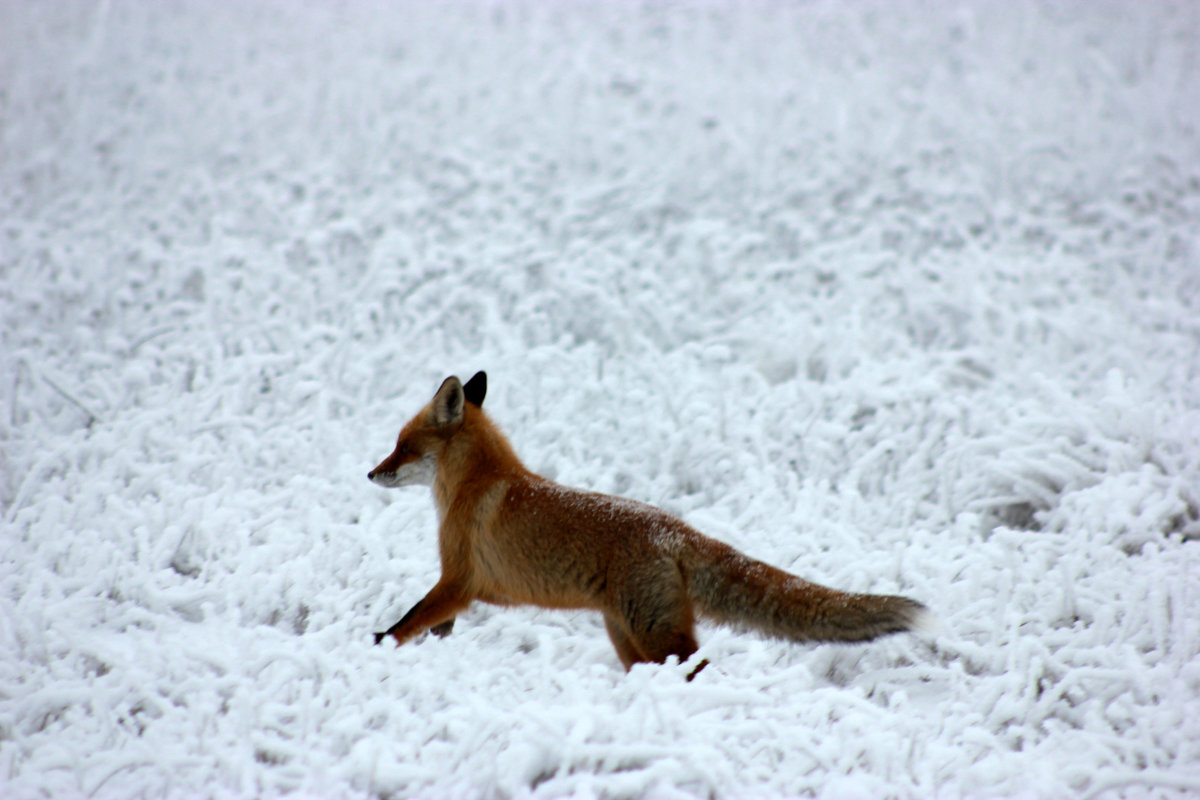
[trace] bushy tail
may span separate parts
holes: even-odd
[[[684,559],[682,565],[687,577],[688,592],[701,615],[717,622],[753,629],[771,636],[797,641],[831,641],[856,642],[922,627],[929,616],[923,604],[901,596],[847,593],[807,581],[749,557],[716,540],[707,539]]]

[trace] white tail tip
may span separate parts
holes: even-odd
[[[943,634],[947,632],[947,628],[941,618],[932,613],[928,608],[922,608],[913,618],[910,630],[915,633],[933,636]]]

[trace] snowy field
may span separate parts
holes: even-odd
[[[1200,9],[1195,2],[536,3],[0,1],[0,798],[770,798],[1197,797],[1200,787]],[[690,684],[678,663],[622,670],[597,614],[474,606],[447,638],[373,648],[371,633],[392,623],[436,581],[435,512],[425,489],[381,490],[364,477],[446,375],[489,371],[488,408],[531,468],[567,483],[653,502],[761,559],[837,588],[906,594],[930,604],[943,629],[859,646],[798,645],[702,626],[700,654],[714,664]]]

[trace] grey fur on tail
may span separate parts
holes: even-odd
[[[688,591],[701,614],[714,621],[759,631],[769,636],[795,641],[864,642],[890,634],[930,628],[932,618],[924,605],[907,597],[843,592],[810,582],[747,556],[724,544],[712,542],[709,557],[687,565]]]

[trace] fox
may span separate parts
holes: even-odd
[[[464,384],[455,376],[446,377],[432,398],[400,431],[394,450],[366,475],[370,481],[386,489],[416,485],[431,487],[437,514],[441,575],[431,590],[387,630],[374,634],[376,646],[390,635],[397,647],[428,631],[441,637],[451,633],[457,616],[477,601],[501,606],[534,605],[549,609],[588,609],[599,611],[616,654],[626,671],[641,663],[685,662],[699,649],[694,627],[698,619],[760,632],[766,636],[796,642],[860,642],[929,626],[927,606],[903,596],[844,592],[806,580],[748,556],[728,544],[701,533],[673,514],[636,500],[562,486],[525,468],[502,431],[482,408],[487,389],[487,373],[480,371]],[[708,662],[703,660],[688,677],[689,682]]]

